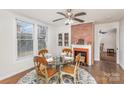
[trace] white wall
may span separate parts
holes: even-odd
[[[67,25],[63,25],[63,26],[56,27],[56,37],[55,35],[56,39],[56,55],[60,55],[62,51],[63,48],[66,47],[68,46],[64,46],[64,33],[69,33],[69,46],[67,47],[71,47],[71,28],[68,24],[68,27]],[[63,46],[58,46],[58,34],[61,33],[63,34]]]
[[[106,52],[107,52],[107,50],[108,48],[113,49],[114,49],[116,53],[116,34],[116,30],[112,29],[111,31],[106,31],[109,33],[103,34],[102,33],[101,42],[99,42],[104,44],[104,48],[103,51]]]
[[[28,69],[32,67],[33,67],[33,60],[32,62],[33,55],[25,58],[19,59],[17,59],[17,48],[16,33],[17,35],[16,30],[16,23],[15,19],[17,18],[20,19],[33,23],[35,26],[34,30],[36,33],[37,28],[36,27],[37,24],[46,25],[48,26],[48,34],[50,38],[48,38],[48,50],[53,53],[54,51],[52,50],[55,46],[51,43],[54,41],[54,34],[52,34],[53,27],[46,24],[40,23],[42,22],[35,21],[35,20],[20,16],[17,15],[6,11],[0,10],[0,80],[8,77],[15,74]],[[35,32],[34,37],[34,52],[36,55],[37,51],[37,36]]]
[[[56,32],[57,34],[56,26],[49,26],[48,37],[48,47],[49,53],[50,53],[54,56],[56,56],[57,46],[57,37]]]
[[[117,33],[116,34],[116,39],[117,37],[116,42],[116,46],[118,49],[116,52],[117,52],[117,63],[119,63],[119,55],[118,57],[119,54],[119,22],[114,22],[110,23],[98,24],[95,24],[95,28],[94,35],[95,35],[94,40],[94,60],[99,61],[100,59],[100,48],[99,50],[101,38],[102,37],[100,33],[99,32],[100,30],[104,32],[105,31],[110,31],[112,29],[116,29]]]
[[[120,21],[120,64],[123,69],[124,69],[124,19]]]

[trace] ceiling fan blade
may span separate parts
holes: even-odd
[[[79,22],[83,22],[85,21],[77,18],[72,19]]]
[[[63,19],[65,18],[61,18],[53,20],[53,22],[55,22]]]
[[[77,13],[74,15],[75,17],[85,15],[87,14],[84,12],[79,12],[81,13]]]
[[[57,14],[63,15],[65,18],[66,16],[67,15],[61,12],[57,12]]]

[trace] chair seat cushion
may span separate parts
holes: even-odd
[[[48,77],[54,76],[52,75],[56,74],[57,70],[54,68],[49,68],[47,69]]]
[[[74,67],[70,66],[64,66],[62,70],[63,71],[67,73],[74,74]]]

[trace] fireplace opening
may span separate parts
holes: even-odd
[[[87,66],[87,52],[85,51],[74,51],[74,60],[75,58],[79,53],[81,55],[79,56],[84,56],[85,58],[85,62],[84,62]]]

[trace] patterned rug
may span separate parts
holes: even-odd
[[[17,84],[45,84],[45,81],[43,80],[39,77],[37,75],[35,70],[32,71],[28,73],[17,82]],[[79,78],[78,83],[81,84],[96,84],[97,83],[91,74],[85,70],[81,68],[79,68]],[[63,80],[64,82],[62,83],[67,84],[74,84],[73,79],[71,76],[65,75],[63,76]],[[55,79],[58,77],[53,77],[49,82],[49,84],[59,84],[59,82]]]

